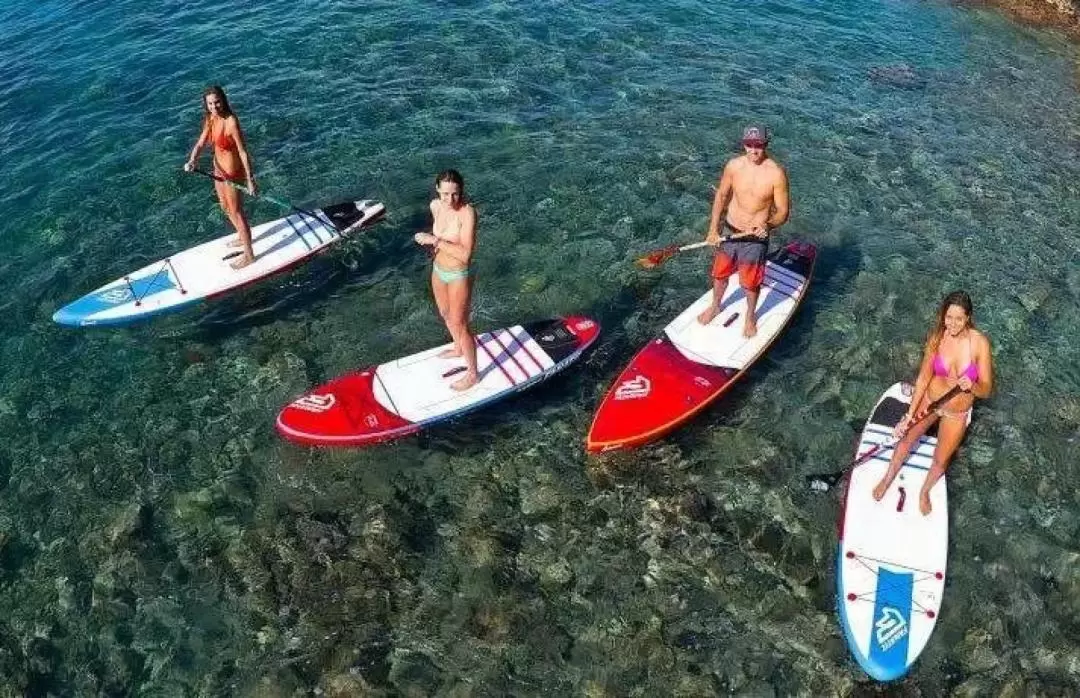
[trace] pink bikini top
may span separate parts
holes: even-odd
[[[947,377],[949,374],[949,370],[942,357],[939,352],[935,354],[933,361],[933,369],[935,376],[942,377]],[[978,382],[979,378],[979,372],[978,365],[972,360],[960,375],[965,375],[973,382]],[[971,350],[971,340],[969,334],[969,353],[973,353]]]

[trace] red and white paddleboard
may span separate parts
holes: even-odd
[[[479,382],[467,391],[455,391],[450,386],[466,371],[462,358],[443,359],[438,356],[449,344],[340,377],[296,399],[278,414],[277,429],[286,439],[303,444],[326,446],[361,446],[407,435],[433,423],[450,419],[527,388],[551,376],[575,361],[595,342],[600,330],[596,322],[583,316],[543,320],[477,335]]]
[[[718,315],[709,325],[702,326],[696,319],[712,300],[712,291],[707,292],[666,327],[662,335],[645,346],[622,372],[604,398],[595,415],[586,440],[586,449],[591,452],[601,452],[643,445],[664,435],[690,419],[719,396],[767,350],[788,323],[804,297],[817,255],[816,246],[803,242],[792,242],[770,255],[756,311],[758,331],[755,337],[748,339],[741,336],[746,308],[745,294],[734,277],[729,284]]]

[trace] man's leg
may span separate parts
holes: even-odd
[[[747,312],[744,322],[743,337],[750,338],[757,334],[756,311],[761,286],[764,280],[765,268],[764,260],[759,264],[752,263],[740,265],[739,269],[740,281],[746,296]]]
[[[760,294],[760,287],[752,290],[744,288],[747,306],[747,313],[744,322],[743,337],[750,338],[757,334],[756,314],[756,310],[758,298]]]
[[[697,318],[700,324],[707,325],[719,314],[723,298],[727,288],[728,280],[735,268],[734,260],[725,253],[722,248],[717,252],[712,269],[713,287],[713,296],[710,304]]]

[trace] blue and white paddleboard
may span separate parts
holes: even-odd
[[[256,261],[237,271],[229,265],[240,255],[240,248],[228,246],[229,241],[238,239],[235,234],[223,236],[146,266],[108,284],[57,310],[52,317],[55,322],[69,326],[122,325],[181,309],[252,283],[301,263],[356,230],[374,222],[385,213],[384,205],[366,200],[339,204],[306,212],[295,212],[285,217],[252,227],[252,240]]]
[[[948,542],[948,508],[945,476],[940,479],[931,491],[932,512],[924,517],[919,508],[919,494],[929,469],[937,440],[932,431],[921,438],[882,500],[876,502],[871,493],[886,471],[894,449],[884,449],[869,461],[854,468],[849,478],[841,527],[837,565],[837,599],[840,621],[850,650],[862,669],[873,678],[885,682],[904,676],[925,647],[936,624],[944,592]],[[859,456],[892,437],[892,431],[911,404],[912,385],[898,382],[889,388],[879,400],[863,430],[855,455]]]

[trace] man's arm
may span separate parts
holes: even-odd
[[[783,168],[779,168],[779,177],[773,189],[773,212],[767,221],[767,225],[770,230],[778,227],[787,222],[790,212],[790,200],[787,176]]]
[[[731,162],[729,162],[724,169],[714,197],[709,227],[706,239],[710,244],[715,244],[719,241],[722,217],[731,199],[732,193],[732,183]]]

